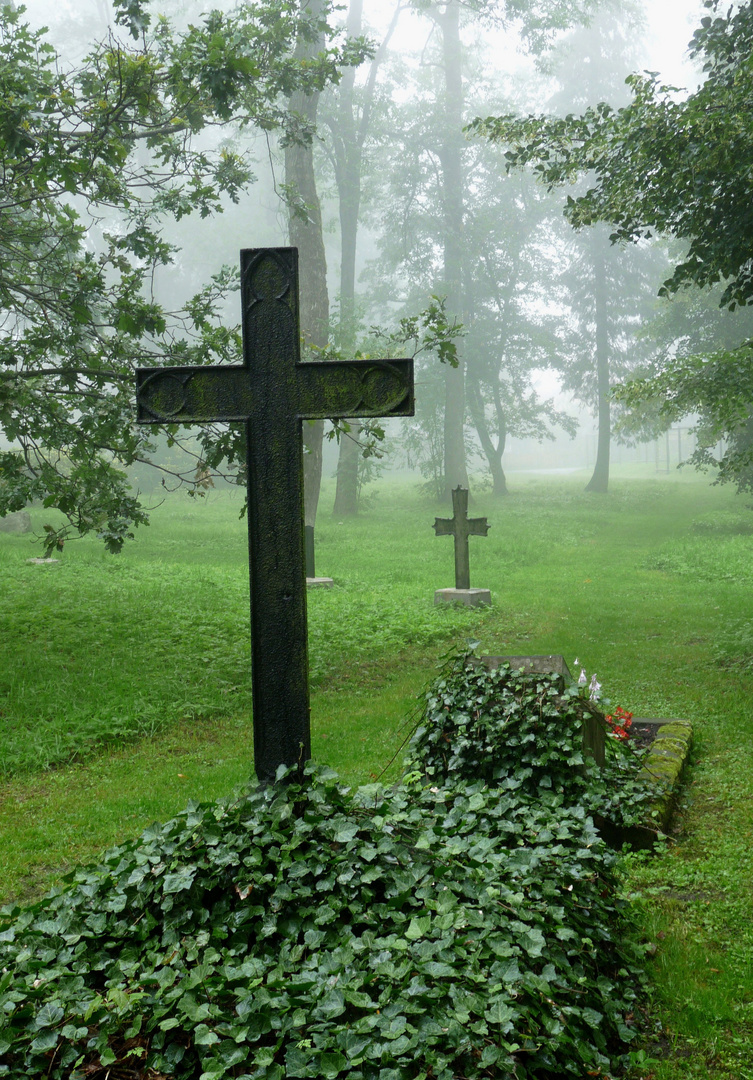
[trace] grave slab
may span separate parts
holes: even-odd
[[[626,844],[637,850],[651,850],[656,846],[662,834],[666,833],[670,825],[684,768],[688,760],[693,738],[692,724],[685,719],[639,718],[633,717],[633,727],[651,727],[656,736],[645,757],[639,778],[649,782],[655,789],[654,797],[646,808],[646,823],[625,828],[617,826],[600,816],[594,816],[595,823],[605,841],[618,851]]]
[[[329,588],[333,587],[334,583],[333,579],[328,577],[306,577],[306,583],[308,588]]]
[[[471,588],[466,589],[456,588],[447,588],[434,591],[434,605],[445,603],[457,603],[472,607],[491,604],[491,594],[489,589]]]

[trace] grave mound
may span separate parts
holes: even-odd
[[[418,1075],[476,1080],[598,1075],[628,1062],[641,978],[614,872],[615,856],[600,838],[588,809],[592,801],[605,808],[616,792],[593,786],[597,769],[584,759],[579,704],[549,675],[488,669],[466,656],[454,661],[427,692],[425,713],[410,746],[411,771],[392,788],[374,784],[351,792],[331,771],[308,764],[300,774],[281,767],[275,782],[246,789],[231,800],[190,808],[69,876],[64,887],[31,908],[6,910],[0,930],[0,1057],[12,1074],[63,1080],[98,1074],[151,1080],[327,1078],[331,1080],[400,1080]]]

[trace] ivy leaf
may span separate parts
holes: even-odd
[[[332,825],[334,841],[338,843],[348,843],[354,839],[358,832],[358,826],[357,822],[343,818],[338,818]]]
[[[319,1065],[320,1075],[327,1080],[334,1080],[338,1075],[348,1064],[346,1057],[342,1053],[336,1052],[324,1052],[319,1059]]]
[[[38,1029],[54,1026],[58,1024],[63,1018],[65,1014],[63,1009],[56,1004],[52,1003],[46,1003],[40,1010],[35,1017],[34,1026]]]
[[[167,894],[171,894],[186,890],[190,888],[197,871],[197,866],[188,865],[173,873],[169,873],[165,875],[163,883],[163,892]]]
[[[430,932],[431,926],[431,916],[413,917],[405,933],[405,937],[409,940],[418,940]]]
[[[33,1041],[31,1045],[31,1050],[36,1053],[43,1053],[53,1049],[57,1046],[58,1040],[58,1034],[54,1031],[47,1031],[37,1036]]]
[[[593,1028],[598,1029],[603,1020],[603,1014],[600,1013],[590,1008],[587,1007],[582,1010],[581,1014],[586,1022],[588,1024]]]
[[[491,1023],[498,1025],[505,1031],[510,1030],[511,1026],[510,1022],[515,1015],[514,1010],[505,1002],[501,999],[495,999],[489,1005],[484,1013],[485,1019]]]
[[[194,1044],[202,1046],[210,1046],[219,1043],[220,1039],[217,1033],[204,1024],[199,1024],[193,1034]]]

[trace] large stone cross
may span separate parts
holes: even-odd
[[[246,426],[254,755],[256,772],[261,782],[273,779],[280,764],[300,767],[310,756],[310,709],[309,705],[304,537],[302,420],[413,415],[413,362],[407,359],[301,363],[300,358],[297,248],[245,249],[241,253],[241,287],[244,364],[236,366],[158,368],[137,370],[137,419],[142,423],[244,422]]]
[[[453,519],[435,519],[434,527],[436,535],[452,535],[454,539],[455,571],[455,589],[460,590],[470,590],[469,552],[468,537],[472,535],[487,535],[489,527],[486,518],[467,518],[468,502],[468,490],[460,486],[452,490],[453,512]]]

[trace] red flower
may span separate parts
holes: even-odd
[[[629,730],[632,724],[633,714],[625,710],[618,706],[613,715],[607,715],[606,720],[611,730],[610,732],[613,736],[622,740],[629,738]]]

